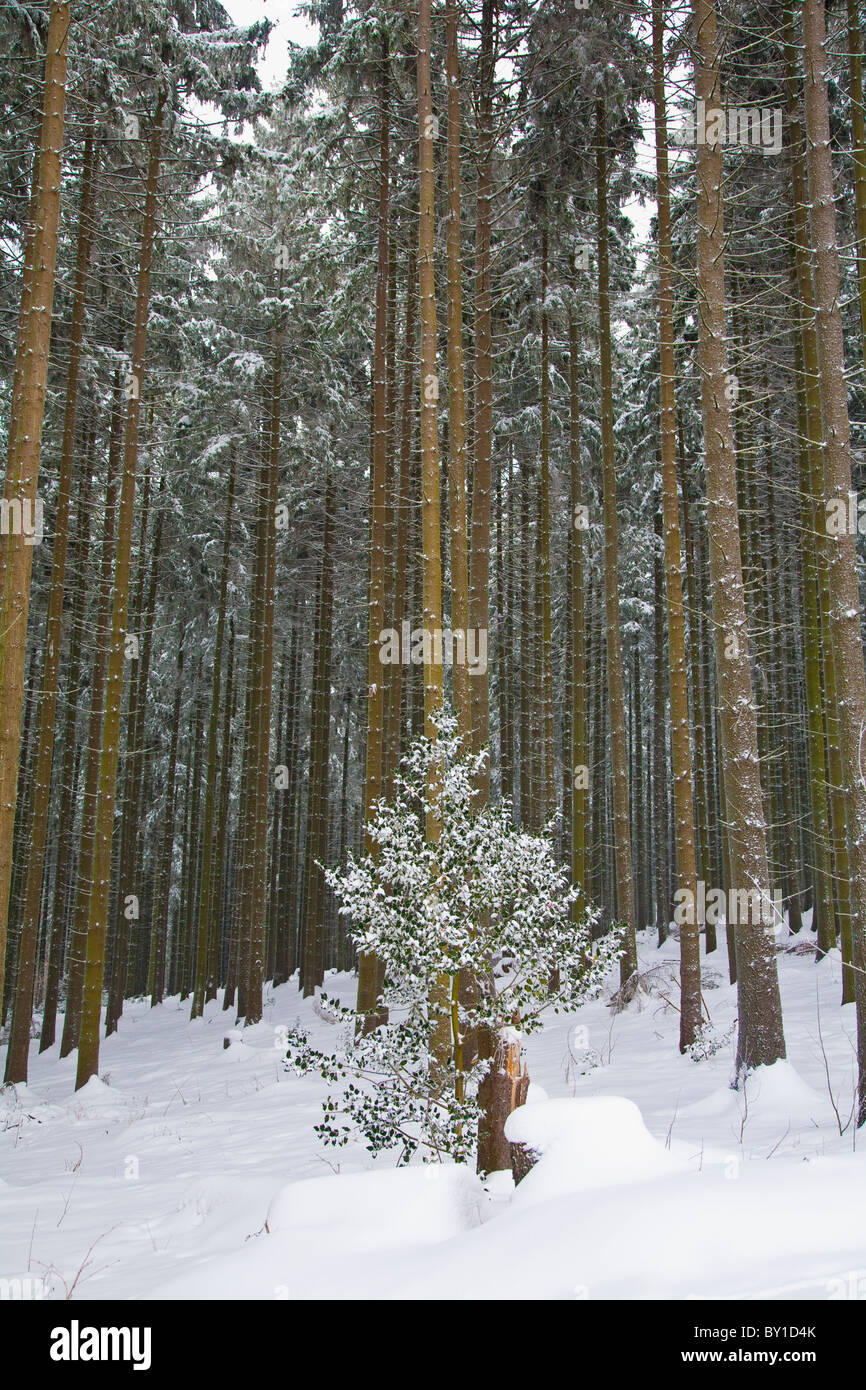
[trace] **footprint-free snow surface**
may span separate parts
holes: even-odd
[[[192,1024],[187,1002],[127,1003],[118,1033],[101,1047],[100,1077],[74,1093],[74,1057],[59,1061],[57,1048],[32,1058],[30,1085],[0,1092],[0,1277],[57,1299],[506,1298],[866,1298],[866,1139],[859,1153],[851,1116],[856,1078],[853,1005],[840,1008],[841,966],[837,953],[816,965],[806,933],[778,948],[788,1060],[754,1073],[743,1092],[731,1091],[736,993],[728,984],[724,946],[703,961],[705,998],[718,1048],[700,1062],[679,1055],[675,941],[658,950],[651,935],[639,938],[647,989],[619,1014],[603,999],[570,1017],[552,1015],[543,1032],[529,1039],[530,1101],[510,1119],[510,1135],[542,1156],[517,1190],[504,1172],[483,1183],[466,1167],[414,1164],[401,1170],[385,1155],[374,1161],[360,1143],[341,1150],[323,1147],[314,1132],[328,1088],[316,1078],[293,1076],[283,1066],[285,1028],[302,1021],[319,1047],[335,1040],[336,1027],[290,983],[267,993],[262,1024],[240,1031],[216,1001]],[[325,990],[349,999],[355,987],[351,976],[330,975]]]

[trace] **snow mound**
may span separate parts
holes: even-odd
[[[231,1030],[224,1036],[223,1049],[220,1055],[223,1064],[234,1064],[259,1061],[261,1058],[258,1049],[248,1046],[242,1029],[237,1028]]]
[[[4,1128],[28,1127],[34,1123],[41,1124],[50,1119],[66,1118],[67,1110],[64,1106],[47,1101],[41,1094],[25,1083],[11,1083],[0,1090],[0,1113],[4,1118]]]
[[[807,1084],[792,1065],[784,1060],[778,1060],[770,1066],[762,1065],[748,1076],[745,1085],[746,1095],[750,1111],[759,1110],[764,1117],[774,1113],[781,1118],[808,1118],[823,1112],[828,1107],[828,1096],[823,1096]]]
[[[310,1179],[288,1185],[277,1193],[267,1213],[268,1232],[289,1232],[302,1239],[320,1235],[333,1251],[334,1242],[342,1253],[389,1250],[435,1244],[451,1239],[480,1224],[485,1192],[477,1177],[466,1165],[434,1164],[421,1166]]]
[[[782,1059],[769,1066],[759,1066],[747,1078],[743,1089],[735,1090],[729,1086],[718,1088],[700,1100],[682,1108],[680,1113],[683,1118],[701,1118],[707,1120],[731,1114],[766,1122],[793,1123],[828,1122],[832,1120],[829,1097],[810,1087],[791,1064]]]
[[[79,1119],[85,1119],[94,1114],[98,1114],[101,1119],[122,1114],[127,1099],[95,1074],[75,1092],[67,1107],[73,1116]]]
[[[515,1110],[506,1121],[506,1136],[511,1143],[522,1144],[541,1157],[515,1191],[514,1206],[535,1205],[567,1194],[673,1174],[683,1166],[647,1130],[638,1107],[628,1099],[616,1096],[551,1100]]]
[[[115,1095],[106,1083],[94,1074],[88,1080],[75,1094],[76,1100],[85,1101],[90,1104],[114,1103]]]

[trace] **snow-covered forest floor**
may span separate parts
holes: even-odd
[[[841,965],[837,952],[816,967],[812,955],[784,950],[778,955],[789,1061],[755,1073],[743,1095],[730,1090],[734,1036],[700,1063],[677,1053],[676,986],[677,942],[658,950],[652,935],[639,936],[641,970],[651,973],[652,989],[615,1014],[604,998],[570,1017],[554,1016],[528,1046],[532,1104],[521,1117],[531,1135],[554,1136],[544,1156],[516,1191],[503,1173],[484,1186],[468,1170],[418,1164],[399,1170],[383,1156],[374,1163],[361,1145],[324,1149],[314,1132],[328,1088],[317,1078],[293,1076],[283,1066],[282,1030],[302,1021],[320,1047],[334,1037],[335,1027],[299,997],[295,982],[267,992],[263,1022],[224,1041],[232,1022],[215,1001],[194,1024],[176,997],[152,1010],[144,1001],[127,1002],[119,1032],[104,1043],[100,1078],[74,1094],[75,1057],[59,1062],[56,1048],[32,1060],[31,1085],[0,1093],[0,1275],[40,1280],[53,1298],[504,1298],[845,1298],[866,1296],[866,1145],[849,1122],[855,1086],[854,1006],[839,1009]],[[704,964],[705,1001],[719,1037],[731,1029],[736,1011],[722,943]],[[355,987],[351,977],[330,975],[325,991],[349,999]]]

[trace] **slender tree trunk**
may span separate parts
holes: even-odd
[[[93,862],[93,880],[89,903],[86,959],[76,1084],[78,1090],[98,1071],[99,1033],[112,853],[124,659],[141,398],[143,384],[150,297],[151,265],[155,232],[163,117],[165,98],[159,96],[150,144],[139,268],[124,449],[124,463],[118,514],[113,607],[101,747]]]
[[[202,770],[205,752],[205,731],[204,698],[200,693],[196,700],[191,738],[191,764],[185,813],[186,827],[184,837],[183,880],[183,899],[178,917],[178,939],[176,955],[175,984],[171,993],[179,993],[182,1002],[192,991],[195,962],[195,934],[198,917],[199,891],[201,864],[201,822],[203,809],[202,784]],[[198,686],[199,667],[197,667],[194,689]]]
[[[112,574],[115,562],[118,499],[121,483],[123,424],[121,374],[119,368],[115,375],[111,419],[100,567],[94,628],[95,639],[91,664],[90,703],[85,754],[86,759],[67,984],[66,1009],[59,1056],[64,1057],[79,1044],[87,945],[88,907],[93,885],[93,865],[102,726],[104,717],[106,673],[111,636]]]
[[[137,919],[134,912],[140,912],[139,896],[136,892],[136,871],[141,830],[139,816],[142,799],[145,756],[146,703],[153,641],[153,627],[162,553],[165,501],[165,475],[160,481],[146,593],[142,592],[146,571],[143,547],[146,540],[146,510],[149,506],[149,473],[145,488],[142,522],[139,592],[136,610],[143,633],[138,668],[130,692],[126,754],[127,766],[119,861],[119,888],[115,955],[106,1018],[106,1037],[115,1031],[121,1015],[128,972],[128,952],[130,936],[130,921]]]
[[[386,352],[388,292],[390,157],[390,67],[387,32],[383,32],[381,61],[378,238],[371,442],[369,621],[366,758],[364,800],[364,821],[367,826],[383,787],[384,703],[384,668],[380,659],[384,612],[388,462]],[[376,1006],[380,990],[380,970],[374,954],[362,953],[359,960],[357,1010],[364,1017],[367,1030],[383,1020]],[[372,854],[375,848],[365,830],[365,853]]]
[[[828,844],[824,873],[818,872],[819,884],[824,877],[824,908],[817,923],[819,949],[822,953],[835,946],[837,925],[843,955],[842,1002],[853,1002],[855,995],[852,961],[851,873],[849,865],[848,820],[839,729],[837,681],[832,636],[829,552],[824,498],[831,495],[825,480],[821,384],[808,213],[809,198],[805,162],[805,137],[800,108],[796,42],[790,9],[786,14],[784,31],[791,160],[795,266],[801,311],[799,340],[802,374],[801,402],[801,461],[806,548],[804,554],[804,626],[807,688],[812,690],[809,704],[811,788],[813,799],[813,825],[822,825],[820,796],[826,786]],[[812,575],[817,589],[817,613],[810,614],[814,592],[807,586]]]
[[[433,741],[437,735],[437,719],[443,704],[443,666],[435,638],[442,632],[442,583],[440,513],[440,467],[438,429],[439,380],[437,358],[437,322],[435,288],[435,197],[434,126],[431,73],[431,0],[419,0],[417,35],[417,79],[419,150],[419,226],[418,233],[419,309],[421,332],[422,591],[423,626],[425,630],[424,693],[425,736]],[[429,1000],[431,1051],[436,1063],[444,1062],[458,1039],[452,1040],[450,982],[447,976],[441,976]],[[439,839],[439,821],[431,806],[438,788],[434,779],[429,788],[431,807],[427,814],[427,838],[434,845]]]
[[[851,122],[856,226],[856,254],[864,364],[866,364],[866,121],[863,104],[863,53],[858,0],[847,0],[850,118]]]
[[[64,132],[68,39],[71,17],[71,0],[55,0],[51,8],[47,35],[42,119],[38,153],[38,177],[33,214],[35,227],[31,282],[25,272],[22,297],[28,300],[19,344],[20,388],[4,495],[19,507],[22,521],[35,515],[51,330],[60,211],[61,155]],[[34,537],[23,524],[5,538],[2,595],[0,599],[0,841],[0,998],[3,994],[17,782],[18,778],[30,588]]]
[[[255,550],[244,690],[244,706],[236,851],[234,872],[237,883],[237,906],[233,918],[231,960],[226,1000],[237,990],[237,1019],[243,1018],[246,1013],[249,972],[251,874],[252,870],[252,796],[251,780],[253,768],[252,728],[255,672],[259,665],[259,619],[262,603],[263,570],[260,513],[263,505],[262,494],[261,462],[253,488],[254,506],[253,533]]]
[[[454,632],[466,635],[469,613],[468,553],[466,489],[466,415],[464,382],[461,235],[460,77],[458,62],[458,25],[456,0],[446,0],[446,74],[448,97],[447,156],[448,208],[447,235],[447,263],[448,297],[447,323],[449,472],[448,481],[451,576],[451,624]],[[459,731],[467,743],[471,732],[471,717],[469,683],[470,675],[466,661],[455,660],[453,667],[453,696]]]
[[[247,1026],[261,1022],[264,957],[264,927],[267,910],[268,861],[268,808],[271,783],[271,727],[276,550],[276,513],[279,479],[279,453],[282,387],[284,316],[280,308],[273,330],[273,359],[268,406],[266,449],[261,470],[258,525],[258,569],[260,580],[253,621],[255,641],[251,642],[249,681],[249,714],[250,735],[247,773],[249,780],[249,876],[242,942],[246,943],[245,968],[242,973],[245,989],[243,1013]],[[282,296],[282,278],[277,291]]]
[[[500,494],[497,510],[497,599],[499,630],[498,652],[499,670],[500,756],[500,784],[503,799],[513,803],[515,794],[514,771],[514,670],[515,666],[514,627],[515,600],[514,591],[513,506],[513,451],[510,446],[506,464],[499,470]],[[570,752],[570,747],[564,751],[566,780],[568,776]]]
[[[296,820],[300,685],[302,643],[300,635],[300,611],[295,601],[288,660],[289,670],[286,722],[284,732],[286,768],[286,786],[282,791],[280,805],[280,830],[279,909],[278,913],[274,984],[278,985],[290,979],[295,967],[295,956],[297,889]]]
[[[580,456],[579,333],[575,306],[572,300],[569,307],[569,445],[570,467],[570,563],[571,747],[570,751],[571,795],[571,877],[581,892],[573,907],[574,920],[585,910],[587,882],[586,846],[589,810],[589,757],[587,739],[587,678],[584,589],[584,549],[583,538],[588,522],[588,509],[584,500]]]
[[[487,633],[489,622],[489,568],[493,415],[493,382],[491,256],[494,135],[493,128],[493,106],[495,71],[495,33],[497,0],[482,0],[477,127],[478,135],[475,260],[475,452],[472,485],[469,621],[476,634]],[[479,671],[471,680],[473,747],[478,752],[489,744],[489,676]],[[490,786],[489,756],[479,780],[479,807],[488,798]]]
[[[26,694],[21,734],[20,763],[17,787],[17,808],[13,845],[13,869],[10,898],[11,903],[7,974],[3,1004],[3,1020],[4,1026],[13,999],[24,906],[23,893],[25,878],[25,858],[24,847],[29,844],[33,802],[33,730],[37,688],[36,674],[37,656],[35,648],[28,659],[24,683]]]
[[[530,468],[526,459],[520,459],[520,560],[521,598],[520,609],[519,730],[520,764],[519,778],[520,796],[519,802],[520,824],[532,827],[531,769],[532,765],[531,712],[532,669],[531,656],[531,617],[532,585],[530,577]]]
[[[542,772],[539,789],[541,793],[541,819],[544,824],[556,812],[552,644],[550,538],[550,363],[549,334],[549,258],[548,213],[545,199],[542,211],[541,280],[541,417],[540,483],[538,501],[538,549],[539,589],[536,596],[538,627],[540,693],[542,732],[539,748],[542,755]]]
[[[831,695],[824,682],[820,604],[818,595],[819,545],[826,549],[821,412],[817,341],[814,316],[814,293],[809,244],[804,132],[799,98],[793,25],[790,10],[786,14],[784,38],[788,119],[790,134],[793,235],[793,276],[801,310],[794,334],[800,467],[802,558],[802,603],[807,732],[808,779],[812,826],[812,857],[815,868],[812,927],[816,932],[820,957],[836,945],[836,930],[825,735],[823,710]]]
[[[184,651],[182,641],[178,650],[175,695],[171,720],[164,800],[161,821],[161,839],[155,862],[155,886],[152,912],[148,988],[152,1008],[164,999],[169,915],[170,892],[173,867],[175,832],[176,775],[183,687]]]
[[[54,746],[70,502],[72,482],[79,371],[84,332],[88,266],[92,241],[93,184],[96,161],[93,125],[87,125],[82,174],[77,255],[70,340],[50,590],[45,635],[30,838],[22,924],[20,933],[16,985],[5,1077],[6,1082],[26,1082],[38,933],[45,870]]]
[[[395,631],[402,634],[402,623],[407,613],[407,590],[411,567],[409,538],[411,529],[412,456],[414,412],[413,392],[416,348],[417,258],[414,241],[411,237],[407,254],[405,315],[400,417],[400,453],[395,525],[393,605],[392,620]],[[396,767],[403,749],[405,724],[403,706],[405,692],[402,663],[397,663],[390,669],[387,748],[391,760]]]
[[[344,698],[344,719],[339,820],[338,851],[340,868],[346,869],[348,851],[349,769],[351,745],[352,707],[352,689],[347,688]],[[338,970],[348,971],[352,964],[350,948],[351,944],[339,914],[336,919],[336,966]]]
[[[310,745],[310,766],[307,816],[304,919],[303,993],[306,998],[324,982],[326,888],[322,866],[328,855],[330,710],[333,593],[333,480],[329,473],[325,488],[321,575],[314,655]]]
[[[664,662],[666,652],[664,612],[665,592],[664,531],[661,507],[657,505],[654,516],[654,538],[656,545],[653,569],[654,592],[653,729],[653,745],[648,796],[653,830],[653,884],[654,918],[659,948],[667,938],[670,920],[670,839],[668,820],[668,789],[669,785],[666,731],[667,725],[666,688]]]
[[[850,431],[847,404],[839,269],[838,265],[826,71],[824,6],[821,0],[804,0],[803,17],[807,150],[815,272],[816,324],[823,421],[823,436],[827,497],[846,500],[851,488]],[[866,783],[864,779],[862,750],[866,718],[866,696],[855,536],[846,533],[828,538],[828,581],[831,621],[830,636],[838,690],[838,718],[848,814],[851,903],[852,962],[854,967],[859,1078],[858,1126],[866,1120],[866,953],[863,946],[866,927]]]
[[[90,513],[93,460],[88,448],[81,465],[75,531],[72,544],[72,568],[75,580],[70,589],[74,596],[70,622],[70,637],[66,668],[65,710],[61,740],[62,752],[59,780],[59,808],[56,837],[57,851],[53,897],[50,912],[50,941],[39,1053],[53,1046],[56,1039],[56,1021],[65,948],[71,885],[77,780],[78,748],[76,733],[78,708],[84,694],[81,686],[82,642],[87,591],[86,576],[86,557],[90,549]]]
[[[221,746],[219,808],[214,859],[213,909],[214,919],[213,930],[209,940],[209,959],[205,1003],[216,997],[219,979],[225,978],[221,975],[222,943],[222,928],[225,917],[224,886],[226,882],[226,868],[232,764],[232,721],[234,710],[234,671],[235,643],[234,620],[230,617],[228,623],[229,633]]]
[[[744,921],[727,929],[736,931],[738,1010],[737,1076],[761,1064],[771,1064],[785,1054],[773,935],[764,922],[771,906],[766,837],[759,770],[757,720],[751,676],[742,570],[733,429],[728,387],[729,375],[725,315],[722,149],[718,144],[698,143],[697,173],[698,197],[699,366],[701,374],[712,598],[720,711],[720,753],[731,860],[732,890],[750,895]],[[708,110],[721,105],[721,46],[714,0],[693,0],[696,95]]]
[[[37,215],[40,190],[40,146],[36,147],[32,160],[31,187],[25,236],[15,354],[15,363],[9,413],[6,466],[4,481],[4,496],[7,500],[13,498],[16,479],[14,459],[19,425],[26,356],[24,344],[29,323],[34,283],[37,230]],[[0,599],[1,603],[7,563],[7,537],[4,532],[0,537]]]
[[[218,932],[214,913],[220,909],[213,896],[214,884],[213,854],[216,836],[215,818],[217,806],[216,800],[219,775],[218,741],[224,641],[225,637],[228,579],[231,551],[231,536],[236,474],[236,449],[232,447],[226,507],[222,562],[220,574],[218,613],[213,662],[211,704],[208,726],[205,785],[205,801],[202,840],[202,866],[199,910],[196,928],[196,964],[194,993],[190,1018],[199,1017],[203,1012],[207,989],[214,983],[209,977],[209,942],[211,934]],[[224,747],[221,753],[224,759],[228,750]]]
[[[637,969],[634,893],[629,805],[629,785],[619,608],[616,479],[613,415],[613,394],[608,241],[608,177],[605,102],[596,103],[596,177],[598,244],[598,290],[601,372],[604,517],[604,555],[608,701],[616,864],[616,918],[625,928],[625,951],[620,963],[623,984]]]
[[[482,0],[477,118],[479,144],[476,201],[475,304],[475,451],[472,489],[470,573],[470,625],[477,634],[489,631],[489,568],[493,422],[493,370],[491,260],[494,135],[493,108],[496,61],[497,0]],[[528,1080],[520,1076],[519,1045],[483,1031],[477,1040],[480,1057],[492,1058],[491,1069],[478,1090],[484,1113],[479,1124],[477,1166],[480,1173],[510,1167],[510,1152],[503,1128],[508,1114],[525,1096]],[[477,752],[489,745],[489,683],[487,673],[477,673],[471,682],[473,746]],[[490,792],[490,756],[478,780],[479,806],[485,802]],[[522,765],[529,754],[522,727],[520,753]],[[521,779],[521,817],[527,812]],[[524,494],[527,506],[523,521],[528,521],[528,494]],[[524,717],[529,713],[528,705],[524,705]]]
[[[691,901],[696,902],[697,885],[694,819],[692,796],[693,776],[689,714],[677,469],[673,281],[664,61],[664,25],[662,0],[653,0],[653,64],[658,218],[662,498],[665,539],[665,571],[670,672],[671,752],[675,802],[677,882],[680,889],[692,894]],[[695,1040],[701,1021],[700,928],[695,920],[680,927],[680,1052],[685,1051]]]

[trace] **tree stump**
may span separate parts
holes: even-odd
[[[510,1151],[511,1169],[515,1185],[518,1185],[531,1169],[538,1161],[540,1154],[536,1151],[521,1143],[513,1143],[509,1144]]]
[[[505,1122],[513,1110],[525,1103],[529,1085],[529,1075],[527,1069],[520,1070],[520,1041],[508,1030],[504,1036],[496,1036],[485,1031],[479,1038],[479,1055],[494,1058],[493,1066],[479,1086],[479,1099],[483,1112],[479,1127],[478,1172],[483,1173],[513,1169],[511,1147],[504,1133]]]

